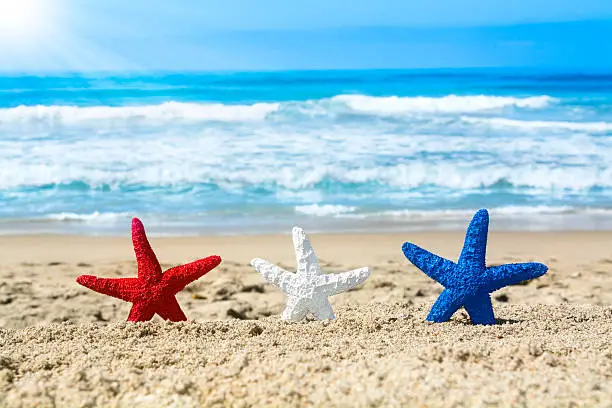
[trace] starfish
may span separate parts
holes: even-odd
[[[161,318],[172,321],[183,321],[187,320],[174,295],[179,292],[189,284],[213,269],[220,264],[221,258],[217,256],[212,256],[184,265],[174,267],[163,273],[160,265],[148,241],[143,224],[138,218],[132,219],[132,238],[138,266],[138,278],[100,278],[89,275],[78,276],[76,282],[99,293],[107,295],[129,302],[133,303],[127,321],[148,321],[157,313]]]
[[[297,261],[297,273],[289,272],[265,260],[256,258],[251,261],[251,265],[267,280],[284,291],[288,298],[286,307],[281,316],[282,320],[295,321],[303,320],[310,312],[319,320],[332,319],[336,318],[327,297],[331,296],[348,290],[364,282],[370,275],[369,268],[365,267],[342,273],[334,274],[323,274],[314,251],[303,229],[294,226],[293,231],[293,240]]]
[[[490,297],[490,293],[509,285],[513,285],[544,275],[549,268],[545,264],[538,263],[503,264],[498,266],[486,267],[486,249],[489,219],[487,209],[481,209],[474,216],[467,230],[465,241],[458,264],[429,252],[413,244],[407,242],[403,244],[403,251],[406,257],[418,268],[431,278],[442,284],[445,288],[438,298],[426,319],[433,322],[445,322],[462,306],[466,309],[473,324],[480,324],[487,325],[496,323]]]

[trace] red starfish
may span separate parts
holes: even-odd
[[[220,264],[221,260],[220,256],[213,256],[190,263],[172,268],[163,273],[160,265],[148,241],[143,224],[139,219],[135,218],[132,221],[132,238],[138,266],[138,278],[99,278],[89,275],[78,276],[76,282],[97,292],[133,303],[129,316],[127,321],[149,321],[156,313],[164,319],[172,321],[183,321],[187,320],[174,295],[183,289],[187,285],[196,280]]]

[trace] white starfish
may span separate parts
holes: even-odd
[[[281,316],[282,320],[298,321],[304,318],[311,312],[319,320],[336,318],[327,297],[331,296],[348,290],[364,282],[370,275],[369,268],[365,267],[342,273],[334,274],[323,274],[314,251],[303,229],[294,226],[293,231],[293,240],[297,261],[297,273],[291,273],[263,259],[256,258],[251,261],[251,265],[267,280],[283,290],[288,297],[286,307]]]

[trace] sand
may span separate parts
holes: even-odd
[[[184,323],[166,323],[157,318],[148,323],[124,324],[130,305],[80,287],[73,282],[80,273],[104,276],[134,276],[136,271],[129,238],[102,238],[41,235],[0,237],[0,406],[154,406],[492,406],[612,406],[612,232],[526,233],[492,232],[489,241],[488,264],[530,261],[547,262],[551,272],[527,284],[503,289],[493,294],[498,326],[470,326],[466,313],[460,310],[448,324],[430,324],[423,319],[442,288],[407,262],[400,251],[402,241],[409,240],[456,260],[462,244],[462,233],[330,234],[310,237],[325,270],[331,272],[371,265],[373,276],[358,289],[330,298],[338,317],[335,321],[287,324],[278,320],[284,301],[281,291],[267,284],[247,263],[257,255],[292,269],[295,263],[290,236],[248,236],[150,239],[164,268],[216,253],[225,259],[221,266],[185,289],[177,298],[191,321]]]

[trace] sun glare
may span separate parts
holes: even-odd
[[[20,40],[42,35],[45,25],[46,5],[44,0],[0,0],[0,39]]]

